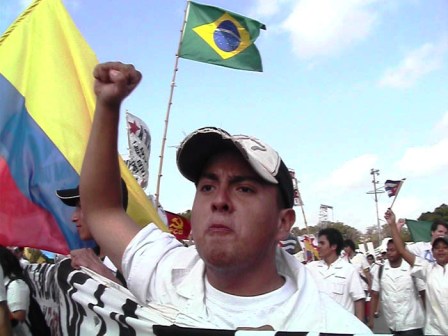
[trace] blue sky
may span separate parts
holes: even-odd
[[[448,3],[444,0],[252,0],[242,1],[208,0],[207,4],[217,6],[258,20],[268,27],[255,42],[262,56],[264,73],[241,71],[180,59],[169,124],[161,184],[160,200],[166,210],[180,212],[191,208],[195,187],[180,175],[175,164],[175,148],[188,133],[202,126],[219,126],[232,133],[253,135],[265,141],[279,152],[288,166],[296,171],[308,224],[317,224],[321,204],[332,205],[333,212],[329,211],[329,219],[338,220],[362,230],[377,223],[374,197],[365,193],[373,190],[371,168],[379,169],[378,186],[383,186],[385,180],[407,178],[393,208],[398,216],[412,219],[448,201]],[[155,193],[164,124],[185,2],[154,0],[128,2],[115,0],[63,0],[64,4],[81,32],[101,62],[115,60],[134,64],[143,74],[143,81],[133,94],[124,102],[121,126],[120,152],[126,154],[127,146],[124,111],[128,110],[145,121],[150,128],[152,139],[148,193]],[[2,0],[0,7],[0,33],[4,31],[31,1]],[[385,194],[380,194],[378,203],[380,218],[392,201]],[[305,227],[301,211],[297,208],[297,226]]]

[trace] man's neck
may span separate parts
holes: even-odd
[[[209,283],[216,289],[226,293],[238,296],[255,296],[265,294],[273,291],[283,286],[286,280],[281,275],[277,273],[276,269],[271,272],[265,272],[257,274],[259,272],[251,272],[248,274],[244,274],[244,272],[240,272],[232,274],[234,272],[216,272],[210,269],[206,269],[206,275]]]
[[[389,263],[392,268],[397,268],[401,266],[402,262],[403,259],[401,258],[396,259],[398,260],[391,262],[389,259]]]
[[[324,257],[324,262],[329,266],[335,262],[338,258],[338,255],[337,254],[333,254],[329,256],[325,258]]]

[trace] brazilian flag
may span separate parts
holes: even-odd
[[[189,2],[187,13],[187,19],[183,30],[183,34],[178,57],[242,70],[257,71],[262,72],[262,67],[261,58],[259,52],[254,43],[259,35],[260,29],[266,29],[266,26],[255,20],[215,7]]]

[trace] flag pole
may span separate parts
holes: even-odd
[[[165,119],[165,125],[163,134],[159,164],[159,168],[156,188],[155,199],[156,207],[159,207],[160,203],[159,204],[160,192],[160,186],[162,174],[163,161],[164,157],[164,152],[166,143],[168,126],[170,113],[175,85],[176,75],[178,70],[179,56],[180,49],[182,42],[182,38],[186,23],[186,19],[189,6],[189,1],[187,1],[186,7],[184,11],[184,16],[181,30],[180,31],[180,37],[177,51],[175,59],[175,63],[173,73],[171,84],[170,94]]]
[[[406,179],[407,178],[403,178],[400,183],[398,187],[397,191],[395,195],[391,205],[390,205],[389,209],[393,209],[392,208],[396,200],[400,190],[403,184]]]

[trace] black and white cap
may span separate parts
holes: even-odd
[[[277,152],[269,146],[258,139],[254,137],[245,135],[231,135],[227,132],[219,128],[211,127],[204,127],[193,132],[184,139],[177,150],[177,163],[180,173],[189,180],[195,183],[198,181],[205,165],[212,156],[223,151],[236,148],[248,162],[258,175],[265,181],[274,184],[278,184],[285,204],[285,208],[292,208],[294,204],[294,190],[291,176],[287,167]]]

